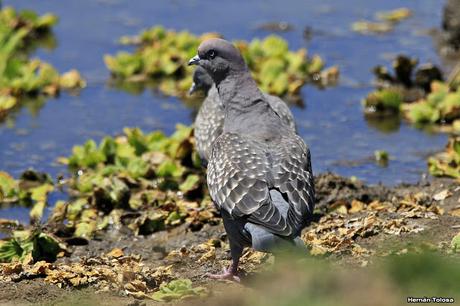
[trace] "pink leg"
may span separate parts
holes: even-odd
[[[212,279],[223,280],[229,280],[234,281],[239,283],[241,281],[240,277],[237,276],[238,263],[233,262],[227,269],[224,268],[222,273],[220,274],[215,274],[207,273],[206,276]]]

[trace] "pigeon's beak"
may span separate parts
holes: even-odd
[[[196,55],[191,59],[190,59],[188,63],[189,67],[191,65],[198,65],[201,59],[199,56],[200,55]]]
[[[196,86],[195,82],[193,82],[188,92],[189,95],[191,95],[197,90],[197,86]]]

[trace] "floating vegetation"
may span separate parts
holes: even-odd
[[[184,97],[192,82],[192,69],[187,68],[187,62],[195,54],[200,42],[208,38],[220,36],[215,33],[209,33],[197,36],[186,31],[178,32],[166,29],[161,26],[157,26],[142,32],[136,37],[122,37],[120,40],[122,44],[134,44],[139,46],[134,53],[120,52],[116,56],[106,55],[104,59],[106,65],[116,79],[128,82],[138,82],[153,81],[154,86],[158,88],[164,94]],[[309,57],[306,49],[300,49],[296,51],[290,51],[285,40],[275,35],[271,35],[262,40],[256,38],[250,42],[240,41],[235,42],[236,46],[240,49],[254,77],[264,91],[278,95],[297,95],[301,87],[307,82],[323,82],[321,72],[324,66],[323,60],[317,54]],[[338,69],[330,71],[327,75],[330,80],[333,71],[336,80],[338,76]]]
[[[191,127],[178,125],[175,133],[169,137],[158,131],[146,134],[139,130],[126,128],[123,135],[116,137],[105,137],[98,146],[92,139],[83,145],[74,147],[72,155],[68,158],[61,158],[61,162],[66,163],[75,175],[69,182],[70,193],[75,198],[63,206],[56,206],[52,218],[67,220],[66,229],[68,235],[86,238],[91,238],[96,231],[110,226],[116,228],[126,225],[136,234],[145,235],[187,222],[192,230],[198,230],[207,222],[218,222],[205,188],[204,176],[198,155],[194,150],[194,143]]]
[[[25,11],[17,12],[11,8],[5,8],[0,11],[0,120],[4,117],[20,104],[23,99],[28,97],[45,96],[57,96],[62,89],[70,90],[85,87],[85,82],[77,71],[72,70],[60,76],[56,69],[49,64],[36,59],[29,59],[28,55],[24,51],[33,39],[39,39],[40,35],[49,32],[52,26],[57,22],[57,18],[53,15],[49,14],[40,16],[31,11]]]
[[[389,11],[385,11],[377,12],[376,15],[377,19],[384,21],[386,21],[396,23],[406,19],[412,16],[412,13],[410,9],[406,8],[399,8]]]
[[[400,8],[390,11],[384,11],[376,13],[376,18],[380,21],[373,21],[361,20],[353,23],[351,27],[353,31],[358,32],[364,34],[369,34],[374,33],[381,34],[386,33],[392,31],[395,25],[400,22],[410,17],[413,13],[407,8]]]
[[[445,176],[460,179],[460,136],[452,136],[449,140],[445,150],[446,151],[436,154],[428,159],[428,166],[430,174],[437,176]]]
[[[439,131],[450,132],[460,130],[460,90],[457,86],[456,77],[447,82],[443,82],[441,72],[436,66],[429,64],[420,65],[417,69],[417,60],[402,56],[398,56],[393,63],[394,73],[390,73],[384,66],[378,66],[374,68],[377,90],[368,94],[368,95],[362,102],[366,116],[383,118],[397,116],[400,112],[402,117],[417,126],[422,127],[428,125]]]
[[[15,262],[19,261],[28,264],[40,261],[54,262],[59,254],[64,255],[67,248],[60,240],[53,236],[39,231],[40,230],[17,230],[13,232],[12,238],[0,240],[0,263],[5,262]]]
[[[439,82],[433,82],[431,88],[432,88],[431,93],[426,96],[427,97],[413,103],[402,105],[402,110],[405,117],[411,122],[417,124],[427,124],[450,125],[451,129],[459,129],[460,127],[460,88],[454,91],[449,88],[447,84]]]
[[[67,202],[57,201],[47,222],[59,237],[66,238],[78,237],[84,240],[92,238],[97,232],[107,228],[118,229],[125,227],[137,235],[147,235],[157,231],[187,223],[191,231],[200,230],[205,223],[218,224],[219,220],[208,196],[203,172],[198,155],[194,149],[193,129],[179,124],[175,133],[169,137],[158,131],[146,134],[136,128],[125,128],[124,134],[116,137],[106,137],[98,144],[91,139],[83,145],[74,147],[72,155],[67,158],[59,158],[60,163],[67,164],[73,176],[64,182],[70,198]],[[32,224],[37,224],[41,221],[45,207],[48,206],[48,194],[54,190],[55,186],[48,175],[28,170],[17,180],[4,172],[0,172],[0,205],[18,204],[31,206],[30,216]]]
[[[383,89],[375,91],[370,93],[363,102],[365,109],[365,113],[370,115],[377,114],[380,116],[393,115],[399,113],[401,104],[403,103],[403,96],[400,91],[401,90],[395,89]]]
[[[390,23],[382,22],[372,22],[364,20],[360,20],[362,21],[357,21],[353,23],[351,27],[353,31],[358,32],[363,34],[376,33],[380,34],[390,32],[393,28],[393,27]]]
[[[378,150],[374,151],[374,158],[376,163],[380,166],[384,167],[388,166],[389,158],[390,160],[389,154],[387,151],[383,150]]]
[[[32,40],[40,39],[50,33],[53,26],[57,24],[58,20],[57,16],[50,14],[45,14],[41,16],[37,15],[34,11],[28,10],[17,11],[11,7],[5,7],[0,10],[0,27],[2,31],[13,32],[25,32],[21,36],[20,47],[23,51]]]
[[[54,185],[49,175],[31,170],[26,170],[21,176],[19,180],[15,179],[7,173],[0,171],[0,207],[7,205],[17,204],[25,206],[32,207],[30,212],[31,222],[33,223],[37,223],[41,220],[44,210],[48,203],[47,198],[48,194],[54,190]]]

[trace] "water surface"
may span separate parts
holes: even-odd
[[[171,134],[176,123],[192,124],[194,111],[177,98],[163,96],[148,90],[136,96],[107,86],[109,74],[102,60],[104,54],[113,54],[120,50],[131,50],[116,43],[121,35],[134,35],[142,29],[159,24],[178,30],[186,29],[197,34],[212,31],[220,32],[226,39],[243,39],[262,38],[270,33],[257,28],[264,22],[285,21],[293,25],[293,31],[280,33],[289,43],[291,49],[307,47],[310,54],[317,53],[330,65],[338,65],[341,72],[341,83],[336,87],[322,90],[306,85],[302,90],[305,108],[292,107],[301,135],[311,148],[314,172],[330,170],[346,176],[355,176],[370,183],[382,182],[389,185],[405,182],[417,182],[426,170],[426,155],[443,147],[447,137],[439,134],[428,134],[404,124],[397,125],[389,132],[383,132],[365,120],[362,113],[360,101],[372,88],[371,68],[377,64],[390,64],[390,59],[400,52],[420,58],[420,62],[440,63],[431,38],[423,32],[440,25],[443,0],[399,1],[330,0],[324,1],[207,1],[87,0],[61,1],[43,0],[39,1],[16,0],[3,2],[18,9],[29,8],[41,13],[51,12],[59,16],[60,20],[54,31],[58,44],[54,50],[39,49],[33,55],[53,64],[61,72],[74,68],[78,69],[88,80],[88,85],[77,97],[65,93],[56,99],[50,99],[35,114],[24,108],[13,116],[14,120],[0,124],[0,169],[17,176],[29,167],[55,175],[66,172],[66,168],[55,163],[56,157],[69,155],[73,145],[80,144],[90,138],[100,140],[103,136],[121,133],[125,126],[138,126],[146,131],[159,129]],[[393,32],[380,36],[355,34],[350,29],[351,23],[359,19],[372,19],[376,11],[393,9],[406,6],[413,10],[414,16],[396,26]],[[392,157],[388,167],[382,168],[367,159],[375,150],[387,150]],[[0,217],[26,218],[27,209],[16,208],[0,210]],[[308,42],[302,37],[305,26],[313,29],[313,38]],[[350,163],[342,161],[360,161]]]

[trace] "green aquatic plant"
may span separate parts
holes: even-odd
[[[419,127],[429,126],[439,131],[446,132],[453,132],[460,131],[460,90],[452,79],[446,82],[442,81],[442,76],[440,70],[436,67],[430,64],[424,64],[416,68],[418,61],[404,56],[398,56],[393,62],[394,73],[390,73],[384,66],[378,66],[373,69],[376,76],[377,89],[369,94],[362,102],[366,116],[381,117],[388,117],[401,116],[411,123]]]
[[[451,90],[447,84],[439,82],[433,82],[431,88],[431,93],[426,96],[427,97],[413,103],[406,104],[402,106],[402,110],[405,117],[411,122],[417,124],[422,124],[426,123],[433,124],[444,124],[442,125],[451,124],[460,119],[460,89],[455,90]]]
[[[5,116],[21,103],[20,102],[26,97],[34,97],[39,95],[50,96],[56,96],[61,89],[72,89],[85,87],[85,83],[77,71],[72,70],[60,76],[56,69],[49,64],[36,59],[30,59],[23,49],[33,40],[37,39],[44,33],[49,32],[52,26],[57,22],[57,18],[53,15],[47,15],[39,16],[31,11],[25,11],[17,12],[11,8],[5,8],[0,11],[0,119]]]
[[[440,153],[436,154],[428,159],[428,166],[430,174],[437,176],[445,176],[460,179],[460,136],[452,136],[448,141],[445,151]]]
[[[18,183],[14,178],[7,173],[2,171],[0,171],[0,202],[13,199],[16,198],[19,192],[19,188]]]
[[[403,102],[403,97],[399,90],[390,88],[388,89],[383,89],[372,92],[362,102],[365,109],[365,113],[369,115],[376,114],[380,116],[383,115],[392,115],[399,112],[400,107]]]
[[[152,294],[152,299],[156,301],[163,302],[167,302],[175,300],[179,300],[196,297],[205,297],[207,294],[207,289],[203,287],[193,287],[191,279],[176,279],[178,280],[173,280],[168,283],[161,284],[159,290]]]
[[[31,207],[30,215],[31,221],[33,224],[40,222],[43,214],[43,212],[48,203],[48,194],[54,190],[54,185],[50,177],[46,174],[36,172],[32,170],[27,170],[21,175],[20,179],[16,180],[6,172],[0,171],[0,207],[3,205],[9,205],[16,204]]]
[[[376,18],[380,20],[385,21],[396,23],[411,17],[412,13],[410,9],[406,8],[400,8],[389,11],[385,11],[377,12],[376,14]]]
[[[45,14],[41,16],[31,10],[27,10],[17,11],[11,7],[3,7],[0,12],[0,23],[8,26],[9,28],[14,29],[23,28],[28,30],[31,36],[37,36],[46,31],[50,31],[53,26],[59,21],[56,15],[50,14]]]
[[[5,7],[0,10],[0,26],[2,34],[7,33],[16,33],[23,32],[20,40],[17,45],[17,51],[24,52],[30,51],[35,47],[37,43],[41,46],[44,42],[46,47],[51,41],[51,46],[53,43],[52,27],[56,25],[58,21],[57,16],[50,14],[39,15],[31,10],[26,10],[18,11],[11,7]]]
[[[407,8],[400,8],[389,11],[383,11],[375,13],[376,17],[379,21],[375,22],[366,20],[362,20],[352,23],[351,28],[354,31],[363,34],[368,34],[372,33],[381,34],[386,33],[392,31],[395,25],[400,22],[410,17],[413,13]]]
[[[61,162],[66,163],[75,175],[70,182],[70,192],[75,198],[66,205],[66,209],[57,208],[62,215],[61,219],[69,220],[67,226],[74,236],[89,238],[97,231],[110,226],[118,227],[126,224],[136,234],[149,234],[155,231],[187,222],[195,226],[213,219],[213,213],[201,211],[211,203],[206,195],[203,171],[198,156],[194,149],[193,128],[178,124],[175,132],[169,137],[158,131],[144,133],[136,128],[126,128],[123,135],[103,138],[99,144],[92,140],[87,141],[83,146],[74,146],[72,155],[67,158],[61,158]]]
[[[200,42],[207,38],[220,36],[215,33],[209,33],[198,36],[185,31],[178,32],[166,29],[160,25],[142,32],[136,37],[122,37],[120,40],[122,44],[134,44],[138,46],[137,50],[133,53],[121,52],[114,56],[107,54],[104,58],[107,67],[115,78],[121,79],[127,82],[154,81],[155,86],[162,92],[169,95],[184,96],[192,83],[192,69],[187,67],[188,60],[195,54]],[[296,95],[305,83],[315,80],[319,81],[324,64],[321,58],[316,55],[309,57],[306,49],[300,49],[296,51],[290,51],[287,42],[279,36],[271,35],[262,40],[256,38],[250,42],[240,41],[235,42],[236,46],[240,49],[252,72],[254,77],[264,91],[278,95]],[[336,76],[338,75],[338,70],[334,69]]]
[[[52,262],[56,260],[58,253],[67,249],[58,239],[53,236],[37,230],[17,230],[12,232],[12,237],[6,239],[0,240],[0,263],[18,261],[25,261],[29,263],[36,262],[42,260]]]
[[[378,150],[374,151],[374,158],[377,164],[381,166],[386,167],[388,164],[390,157],[388,152],[384,150]]]

